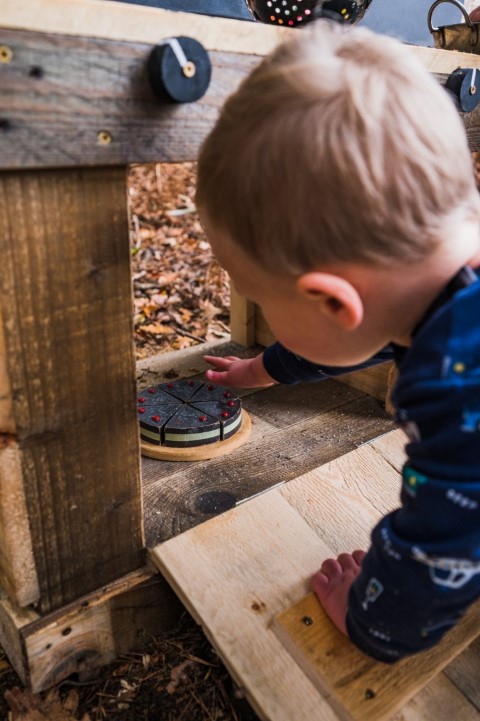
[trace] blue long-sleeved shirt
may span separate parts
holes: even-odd
[[[480,596],[480,283],[478,273],[464,267],[439,295],[415,330],[411,346],[407,349],[392,345],[363,365],[347,368],[331,368],[313,364],[295,355],[278,343],[265,350],[264,361],[267,372],[280,383],[318,380],[323,377],[352,371],[394,357],[400,373],[392,398],[396,411],[396,419],[407,435],[407,461],[403,469],[401,507],[383,518],[372,531],[372,545],[363,562],[361,572],[350,590],[347,628],[350,638],[365,653],[381,661],[390,662],[433,646],[459,619],[470,604]]]

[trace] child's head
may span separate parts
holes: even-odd
[[[341,263],[414,263],[429,255],[442,242],[454,241],[455,228],[467,220],[479,221],[480,206],[463,124],[448,94],[418,61],[406,45],[362,28],[345,29],[321,20],[310,30],[294,31],[294,37],[262,61],[226,103],[200,154],[197,203],[212,224],[226,232],[260,267],[296,275],[314,268]]]

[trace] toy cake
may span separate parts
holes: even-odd
[[[242,411],[241,400],[228,388],[193,380],[180,380],[148,387],[138,394],[138,413],[141,441],[145,443],[173,448],[185,448],[202,446],[228,440],[239,430],[242,424]]]

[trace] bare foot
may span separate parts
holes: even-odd
[[[319,571],[312,578],[311,585],[326,613],[341,632],[347,635],[346,626],[346,618],[348,607],[348,595],[350,587],[360,572],[363,559],[366,553],[358,549],[351,554],[343,553],[336,559],[331,558],[324,561]]]

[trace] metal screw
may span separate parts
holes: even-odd
[[[313,624],[313,620],[312,618],[308,616],[304,616],[302,619],[303,624],[307,626],[309,626]]]
[[[9,63],[12,61],[13,57],[13,52],[10,47],[9,47],[5,45],[0,45],[0,62],[3,63]]]
[[[183,65],[182,70],[183,75],[188,78],[191,78],[195,76],[196,72],[196,68],[195,64],[191,61],[188,61],[187,63]]]
[[[113,140],[112,136],[109,131],[103,130],[98,132],[97,137],[98,144],[103,145],[107,145],[111,144]]]

